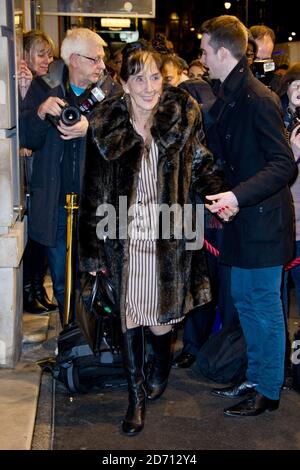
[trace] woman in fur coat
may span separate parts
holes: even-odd
[[[199,231],[195,240],[191,241],[191,234],[186,232],[185,227],[180,231],[183,208],[191,207],[196,190],[201,195],[219,192],[222,182],[213,164],[213,157],[201,143],[203,135],[200,112],[197,104],[185,91],[171,87],[163,90],[160,55],[152,51],[140,50],[128,53],[128,49],[123,54],[121,74],[124,95],[106,100],[97,107],[90,123],[92,147],[88,148],[79,223],[80,269],[92,273],[107,270],[112,280],[119,303],[124,340],[123,357],[129,392],[129,406],[121,428],[125,434],[133,435],[144,429],[145,399],[156,400],[166,388],[170,368],[171,358],[172,325],[180,321],[189,310],[212,300]],[[143,329],[146,325],[150,327],[154,358],[147,377],[144,376],[144,348]],[[157,206],[175,210],[174,218],[156,210]],[[194,211],[193,216],[184,221],[194,221],[190,230],[194,229],[197,218]]]

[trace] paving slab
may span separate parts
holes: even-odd
[[[38,401],[41,373],[41,369],[33,363],[20,361],[14,369],[0,369],[0,413],[1,419],[0,450],[30,450],[35,421],[36,411]]]

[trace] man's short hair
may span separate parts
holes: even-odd
[[[248,41],[248,34],[247,29],[245,26],[237,17],[229,15],[223,15],[208,20],[203,23],[200,29],[202,34],[207,34],[210,36],[209,43],[216,53],[219,48],[223,47],[229,50],[234,58],[240,60],[245,55]]]
[[[279,96],[280,96],[284,95],[287,91],[289,86],[293,81],[300,80],[300,62],[295,62],[294,64],[289,67],[286,73],[282,78],[281,80],[281,84],[280,88],[278,92]]]
[[[274,30],[269,27],[265,25],[255,25],[251,27],[250,26],[250,31],[254,39],[254,40],[261,39],[265,36],[269,36],[274,44],[275,44],[275,35]]]
[[[103,47],[108,45],[106,43],[98,34],[87,28],[76,28],[67,31],[66,36],[63,41],[61,47],[61,56],[66,64],[69,65],[71,55],[76,53],[85,55],[89,55],[89,48],[91,43],[96,44]]]

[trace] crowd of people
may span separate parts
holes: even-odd
[[[188,368],[196,359],[197,353],[211,333],[217,310],[220,314],[222,327],[240,322],[246,340],[248,361],[246,375],[230,386],[211,390],[214,395],[232,398],[242,397],[243,401],[224,410],[225,416],[253,416],[278,408],[285,375],[288,302],[288,275],[283,276],[283,266],[300,253],[299,228],[300,196],[297,166],[300,160],[300,63],[292,65],[283,77],[273,74],[267,84],[255,77],[251,69],[256,58],[263,60],[271,58],[275,42],[274,32],[265,26],[253,26],[249,31],[237,17],[225,15],[203,22],[200,55],[188,64],[174,52],[170,43],[161,34],[150,43],[142,40],[126,45],[106,58],[107,45],[99,35],[85,27],[69,30],[61,44],[60,59],[53,61],[54,46],[51,38],[38,30],[24,34],[25,55],[19,66],[21,157],[25,159],[27,168],[29,239],[24,258],[24,307],[28,312],[41,313],[52,311],[57,306],[47,296],[43,284],[47,260],[61,321],[63,326],[65,283],[66,221],[65,201],[68,193],[80,195],[78,234],[78,270],[94,276],[100,271],[111,279],[120,315],[123,341],[123,362],[128,385],[128,407],[121,428],[126,435],[137,435],[144,427],[147,400],[156,400],[165,392],[171,367]],[[66,104],[77,106],[87,97],[95,85],[105,90],[101,99],[87,115],[83,113],[73,126],[61,121],[61,113]],[[183,349],[177,357],[171,358],[174,329],[184,320]],[[201,220],[205,238],[221,251],[219,259],[207,253],[198,240]],[[300,303],[300,266],[291,270]],[[106,219],[108,206],[114,208],[114,230],[106,230],[112,221]],[[151,360],[146,363],[144,330],[151,345]],[[166,224],[165,207],[174,212]],[[112,78],[104,88],[108,73]]]

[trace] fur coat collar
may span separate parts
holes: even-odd
[[[151,133],[156,142],[162,149],[171,147],[175,151],[181,151],[189,138],[191,129],[195,126],[200,128],[201,119],[193,98],[184,91],[173,87],[166,87],[163,93],[153,119],[153,125],[151,129]],[[93,116],[91,120],[91,124],[93,139],[101,155],[107,160],[114,160],[119,158],[137,144],[141,143],[142,139],[135,131],[133,127],[130,123],[130,116],[124,94],[105,101],[102,106],[98,108],[98,113]],[[105,120],[101,118],[105,114]]]

